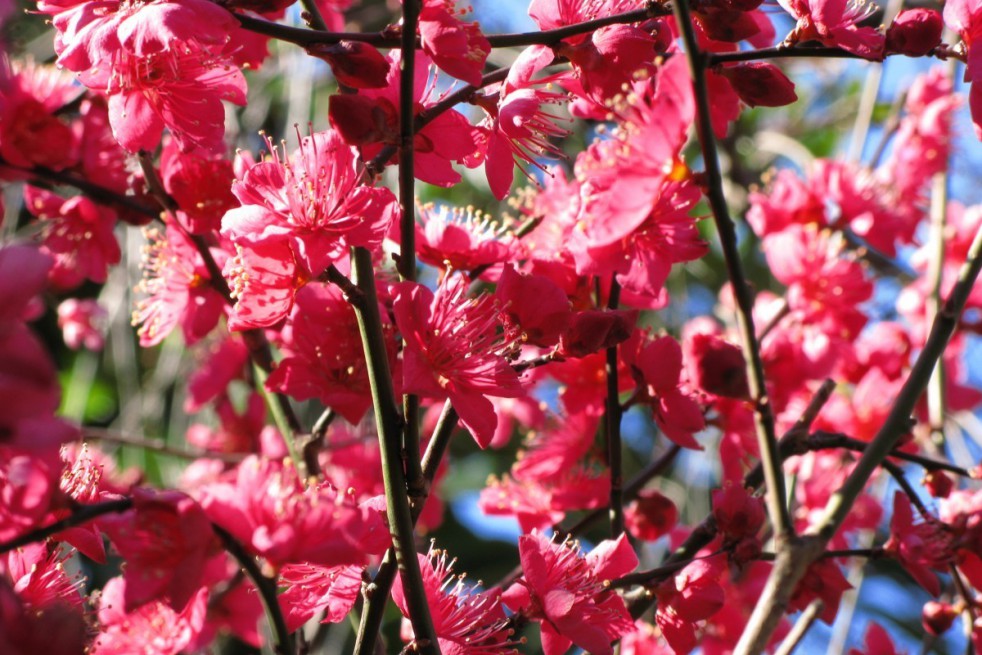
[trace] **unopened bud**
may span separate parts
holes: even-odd
[[[897,53],[913,57],[925,56],[940,44],[944,25],[941,14],[937,10],[922,8],[901,11],[886,32],[886,53]]]

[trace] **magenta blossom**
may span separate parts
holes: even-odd
[[[492,295],[485,295],[475,299],[466,298],[466,282],[461,276],[451,275],[446,278],[435,294],[424,286],[409,282],[397,284],[393,309],[397,325],[406,342],[403,365],[404,392],[435,398],[449,397],[461,420],[482,448],[487,446],[494,435],[497,419],[489,396],[518,397],[524,394],[518,375],[507,361],[514,344],[500,335],[501,318]]]
[[[624,534],[614,541],[605,540],[584,558],[575,542],[556,543],[538,532],[519,537],[519,552],[524,575],[503,594],[502,600],[509,607],[541,623],[542,643],[545,655],[560,655],[574,644],[595,655],[610,655],[613,651],[610,643],[634,629],[633,622],[623,600],[605,583],[629,573],[638,565],[638,559]]]

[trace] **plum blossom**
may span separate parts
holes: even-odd
[[[431,546],[428,555],[418,554],[425,592],[441,652],[456,655],[503,655],[516,652],[515,645],[520,642],[510,639],[512,632],[500,602],[501,590],[479,591],[464,583],[464,576],[453,573],[454,560],[449,559],[445,551],[436,550]],[[409,610],[401,578],[397,578],[393,585],[392,596],[404,617],[409,617]],[[410,625],[408,637],[412,638]]]
[[[870,17],[876,10],[876,6],[864,0],[779,0],[780,5],[798,21],[794,31],[788,37],[784,43],[791,45],[795,43],[814,40],[828,46],[837,46],[867,59],[876,60],[883,59],[884,35],[871,27],[861,27],[857,24]]]
[[[366,563],[369,556],[381,554],[389,545],[390,539],[384,520],[378,511],[363,504],[356,504],[349,493],[340,491],[327,482],[305,488],[294,466],[252,456],[241,463],[230,478],[198,489],[197,494],[209,519],[230,533],[251,551],[264,557],[274,567],[303,562],[331,566]]]
[[[393,311],[398,328],[406,342],[403,364],[403,388],[405,392],[438,399],[449,397],[461,420],[481,447],[486,447],[494,435],[497,419],[489,396],[513,398],[524,394],[518,375],[507,360],[515,345],[499,335],[500,313],[492,296],[486,295],[472,299],[467,297],[466,281],[458,274],[446,278],[435,294],[424,286],[409,282],[400,283],[395,289]]]
[[[144,272],[143,278],[136,288],[136,292],[141,292],[147,296],[137,301],[132,321],[134,325],[140,325],[138,332],[142,346],[147,347],[158,344],[175,328],[180,326],[185,340],[190,345],[212,331],[225,310],[225,300],[211,284],[211,274],[188,236],[176,225],[168,222],[163,233],[157,228],[146,228],[147,244],[144,248],[142,263]],[[228,256],[221,250],[211,249],[212,256],[220,263]]]
[[[611,642],[633,630],[633,622],[623,600],[605,582],[627,574],[637,566],[638,560],[625,535],[602,542],[584,558],[575,542],[556,543],[538,531],[519,537],[519,553],[524,575],[502,595],[502,601],[511,609],[524,612],[526,616],[540,623],[544,655],[560,655],[573,644],[595,655],[608,655],[612,653]]]

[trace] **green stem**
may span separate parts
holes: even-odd
[[[415,547],[414,526],[406,488],[406,480],[401,458],[403,422],[397,408],[377,300],[372,255],[366,248],[353,248],[353,281],[360,291],[359,302],[353,303],[363,344],[379,435],[387,513],[397,565],[401,577],[418,650],[429,655],[439,654],[439,648],[433,626]],[[369,636],[359,634],[359,640],[363,642]]]
[[[387,598],[397,570],[394,550],[390,548],[386,553],[372,582],[365,589],[363,610],[356,639],[354,655],[373,655],[380,626],[383,619]],[[432,483],[458,420],[459,419],[449,400],[446,402],[422,461],[423,473],[428,485]],[[423,507],[423,501],[411,507],[413,523],[417,521]]]

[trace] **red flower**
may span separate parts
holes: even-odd
[[[798,22],[795,29],[786,41],[789,45],[810,40],[818,41],[827,46],[837,46],[867,59],[876,60],[883,59],[884,36],[873,27],[858,27],[857,25],[875,12],[876,6],[863,0],[779,0],[779,2]]]
[[[363,566],[345,565],[329,567],[306,563],[304,564],[288,564],[280,570],[278,578],[280,584],[286,586],[286,590],[278,595],[278,600],[284,611],[288,629],[292,631],[298,629],[317,614],[324,613],[323,623],[339,623],[348,615],[361,593]]]
[[[110,579],[101,592],[98,612],[99,632],[92,646],[91,655],[130,655],[138,652],[147,655],[177,655],[192,646],[203,630],[207,608],[208,591],[206,587],[201,587],[183,611],[177,613],[167,604],[157,600],[153,600],[131,611],[126,610],[125,602],[127,582],[121,577]]]
[[[519,552],[524,576],[503,594],[502,599],[508,607],[540,622],[544,655],[562,655],[573,643],[594,655],[610,655],[613,651],[610,643],[635,628],[623,600],[604,583],[622,576],[637,567],[638,560],[626,536],[622,534],[616,541],[605,540],[584,558],[575,542],[555,543],[538,532],[519,537]]]
[[[483,449],[493,438],[497,419],[489,396],[518,397],[524,393],[517,374],[506,359],[514,345],[500,334],[500,316],[492,296],[485,295],[473,300],[466,297],[466,282],[462,276],[452,275],[446,278],[435,294],[423,286],[409,282],[396,284],[393,311],[398,327],[406,342],[403,364],[403,388],[405,392],[438,399],[449,397],[461,420]]]
[[[942,588],[937,577],[932,571],[945,571],[950,564],[955,563],[955,546],[952,532],[944,525],[933,519],[926,519],[921,522],[915,522],[914,512],[910,501],[902,491],[897,491],[894,499],[890,538],[884,546],[885,550],[898,559],[901,564],[915,580],[934,596],[938,596]]]
[[[203,584],[202,577],[207,559],[218,551],[218,544],[210,523],[201,507],[191,498],[179,492],[155,492],[138,488],[133,495],[134,503],[132,511],[102,519],[100,523],[116,549],[126,561],[124,576],[125,584],[125,610],[130,611],[149,602],[162,601],[178,612],[183,611]]]
[[[645,541],[653,541],[670,532],[678,522],[679,514],[677,507],[670,499],[654,489],[647,489],[639,492],[638,497],[625,508],[625,525],[629,532],[638,539]]]
[[[144,276],[136,290],[149,296],[138,301],[133,316],[133,325],[142,325],[138,331],[141,346],[148,347],[158,344],[176,327],[180,324],[186,343],[191,344],[208,334],[215,326],[225,310],[225,300],[210,284],[210,274],[197,250],[180,229],[168,223],[164,235],[156,228],[145,230],[148,243],[144,248],[143,264]],[[220,263],[226,256],[223,251],[211,250]]]
[[[694,397],[680,388],[681,376],[683,366],[681,345],[672,338],[667,336],[653,340],[642,346],[635,359],[634,366],[642,384],[646,385],[646,390],[656,423],[668,438],[682,447],[698,450],[703,449],[692,435],[705,427],[705,420],[702,409]]]
[[[290,465],[250,457],[240,464],[233,480],[208,485],[199,491],[203,507],[211,520],[228,531],[250,550],[264,557],[274,566],[305,562],[330,566],[365,563],[369,556],[380,554],[389,546],[390,538],[381,514],[365,505],[356,505],[350,494],[339,491],[327,482],[304,488],[295,469]]]
[[[464,576],[452,574],[453,560],[449,560],[445,551],[434,550],[432,546],[428,555],[418,555],[423,580],[423,584],[440,650],[449,655],[503,655],[516,652],[515,648],[516,642],[509,639],[512,633],[500,603],[501,590],[478,591],[464,584]],[[404,617],[410,617],[401,578],[396,578],[392,588],[392,596]]]
[[[395,196],[388,189],[363,186],[356,153],[334,130],[328,130],[300,139],[299,149],[288,158],[269,142],[269,159],[250,166],[240,181],[234,182],[232,190],[242,206],[227,211],[222,221],[222,233],[237,245],[249,248],[262,244],[271,248],[280,243],[287,244],[302,272],[309,277],[317,277],[332,263],[340,259],[351,245],[373,247],[380,242],[394,215],[396,204]]]
[[[484,66],[491,49],[490,44],[481,31],[477,23],[464,23],[455,16],[462,13],[456,9],[454,0],[423,0],[418,24],[421,46],[424,52],[429,55],[440,69],[473,86],[480,86]]]

